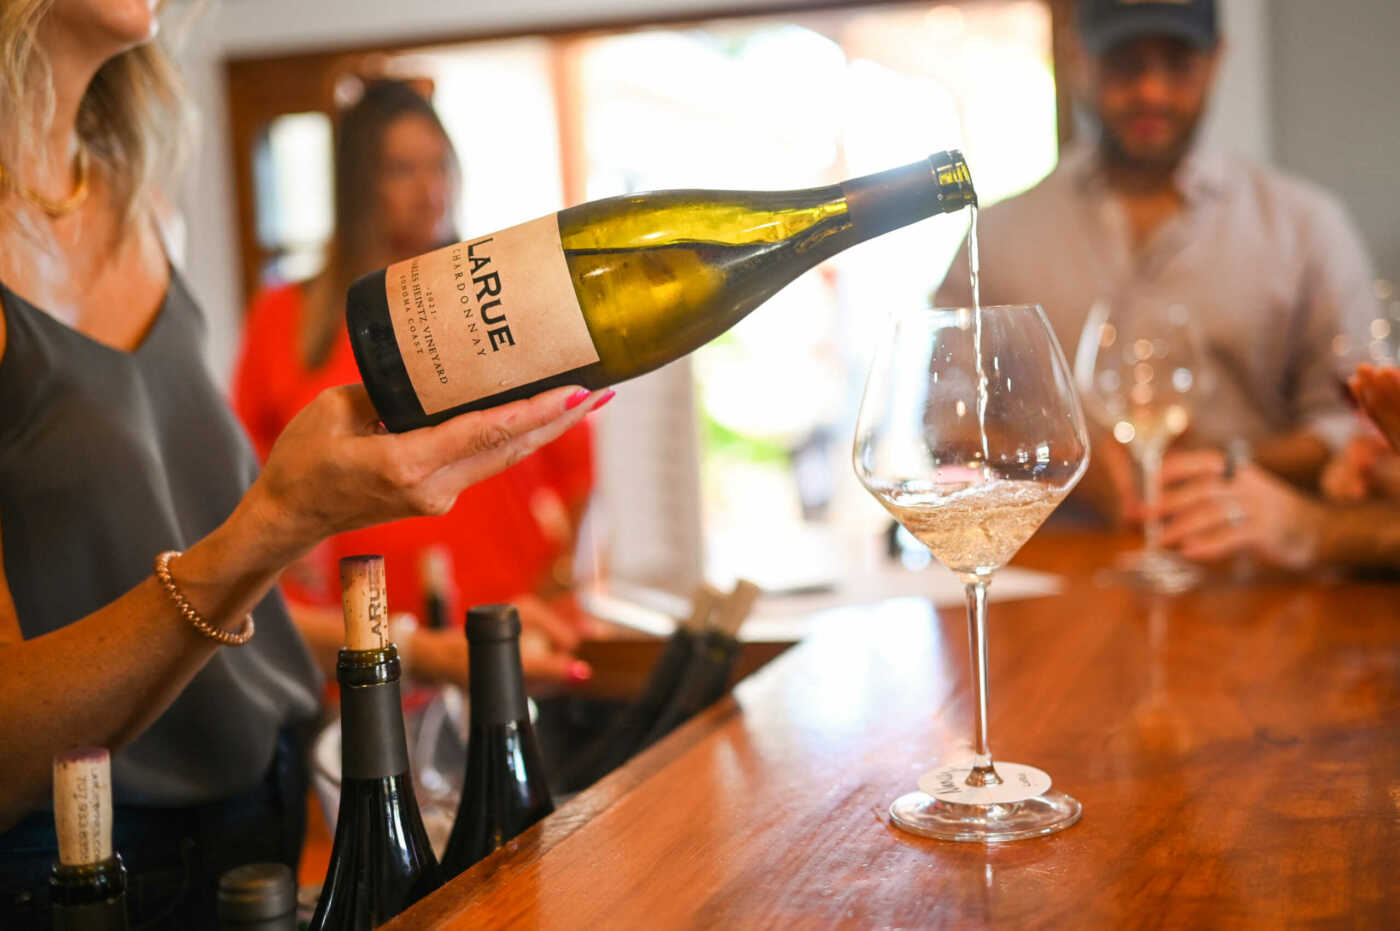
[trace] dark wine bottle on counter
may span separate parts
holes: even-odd
[[[59,847],[58,861],[52,867],[49,884],[53,928],[57,931],[123,931],[128,928],[126,868],[119,854],[112,850],[112,801],[109,752],[104,748],[80,748],[57,755],[53,762],[54,815]]]
[[[702,636],[690,661],[666,706],[642,741],[638,750],[648,747],[724,695],[741,650],[736,634],[761,591],[750,582],[741,579],[734,589],[712,612],[710,624]]]
[[[254,863],[231,869],[221,875],[218,886],[216,907],[219,931],[297,931],[296,912],[297,905],[296,886],[290,867],[283,863]]]
[[[453,581],[453,558],[450,548],[442,544],[435,544],[424,549],[420,557],[420,579],[423,596],[424,626],[432,630],[447,630],[456,585]]]
[[[721,599],[720,593],[708,585],[701,585],[696,591],[689,616],[681,621],[667,641],[640,694],[619,712],[606,729],[575,758],[564,766],[558,782],[566,792],[578,791],[596,782],[635,754],[660,717],[683,678],[707,626],[711,612]]]
[[[977,203],[963,155],[949,150],[899,168],[829,186],[782,192],[679,190],[618,196],[579,205],[508,229],[455,244],[395,264],[355,281],[347,296],[347,326],[361,377],[387,428],[400,432],[567,383],[598,389],[648,372],[687,354],[722,333],[807,269],[855,244],[930,216]]]
[[[395,646],[389,640],[383,558],[376,556],[355,556],[340,561],[347,644],[339,653],[337,668],[341,707],[342,779],[336,830],[327,877],[310,926],[312,931],[359,931],[379,926],[440,885],[439,868],[421,818],[410,775],[400,693],[401,666]]]
[[[528,710],[519,645],[521,626],[517,611],[509,605],[485,605],[468,610],[466,623],[469,663],[470,723],[462,800],[443,857],[444,877],[450,878],[470,867],[547,815],[554,809]]]

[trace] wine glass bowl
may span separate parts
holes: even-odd
[[[1187,308],[1182,304],[1110,303],[1100,300],[1089,310],[1076,355],[1075,376],[1090,416],[1123,447],[1138,466],[1142,484],[1145,546],[1141,551],[1125,554],[1118,560],[1118,570],[1128,582],[1157,592],[1176,593],[1192,588],[1200,579],[1199,569],[1159,547],[1160,523],[1155,511],[1160,492],[1160,469],[1168,445],[1188,428],[1204,390],[1203,353],[1199,333]]]
[[[986,575],[1005,564],[1083,475],[1088,459],[1088,445],[1080,405],[1056,400],[1076,397],[1063,357],[1038,306],[982,307],[982,333],[978,334],[974,310],[920,310],[898,316],[873,365],[858,420],[854,454],[855,472],[866,489],[946,567],[963,576]]]
[[[1085,473],[1089,457],[1088,437],[1070,370],[1040,307],[1029,305],[967,309],[915,309],[896,315],[877,351],[858,416],[853,453],[854,470],[865,488],[947,568],[960,576],[967,588],[973,676],[977,688],[973,757],[925,774],[917,791],[901,797],[890,806],[893,823],[913,833],[949,839],[994,842],[1051,833],[1076,822],[1080,803],[1049,786],[1049,777],[1032,767],[993,763],[987,739],[985,594],[996,570],[1008,562]]]

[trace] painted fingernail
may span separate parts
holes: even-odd
[[[568,677],[571,682],[582,682],[590,680],[593,675],[593,670],[589,664],[580,660],[576,660],[571,663],[568,670]]]
[[[565,406],[565,410],[572,410],[584,402],[592,393],[585,389],[579,389],[572,394],[566,399]]]
[[[616,396],[616,391],[609,389],[601,395],[599,400],[591,407],[590,411],[596,411],[605,405]]]

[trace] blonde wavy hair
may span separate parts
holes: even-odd
[[[124,51],[105,62],[96,74],[81,101],[76,128],[79,139],[102,164],[116,206],[126,225],[148,208],[151,194],[171,196],[193,139],[194,116],[182,83],[162,40],[155,40]],[[12,177],[33,145],[42,139],[54,116],[55,97],[50,64],[36,40],[39,27],[55,0],[0,0],[0,163]],[[156,6],[159,13],[167,5],[163,0]],[[22,176],[9,183],[24,183]]]

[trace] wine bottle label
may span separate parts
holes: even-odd
[[[599,357],[582,314],[561,245],[557,215],[552,214],[484,237],[464,241],[387,267],[385,285],[390,317],[408,375],[425,413],[431,414],[598,361]]]
[[[79,866],[99,863],[112,857],[112,809],[110,775],[110,758],[107,749],[94,748],[72,751],[55,757],[53,771],[55,821],[59,844],[59,862],[65,866]]]
[[[993,767],[1002,781],[999,785],[979,787],[966,785],[966,780],[972,768],[970,761],[943,767],[924,773],[918,780],[919,790],[941,801],[965,804],[1009,804],[1042,795],[1051,788],[1051,777],[1040,769],[1023,764],[996,762]]]

